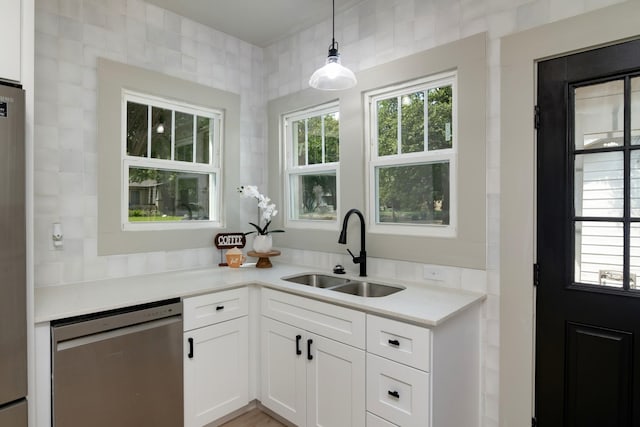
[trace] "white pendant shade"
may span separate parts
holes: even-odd
[[[357,84],[357,80],[353,72],[349,69],[341,65],[339,55],[332,56],[330,55],[327,59],[325,65],[314,72],[310,78],[309,85],[314,88],[321,90],[341,90],[348,89],[355,86]]]
[[[332,0],[332,41],[329,47],[329,53],[325,65],[314,72],[310,78],[309,85],[315,89],[331,91],[348,89],[355,86],[357,82],[355,75],[351,70],[341,65],[340,56],[338,52],[338,44],[335,39],[335,0]]]

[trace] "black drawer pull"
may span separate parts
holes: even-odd
[[[389,339],[388,342],[389,345],[396,346],[396,347],[400,346],[400,344],[399,340],[395,339]]]
[[[309,360],[313,360],[313,356],[311,352],[311,346],[313,342],[313,340],[312,339],[308,339],[307,342],[307,359]]]
[[[399,392],[395,391],[390,391],[389,389],[388,394],[391,396],[397,399],[401,398],[400,397]]]
[[[194,342],[193,338],[188,338],[189,348],[188,358],[192,359],[194,356]]]
[[[217,306],[216,309],[216,311],[219,311],[224,309],[224,306]]]
[[[302,352],[300,348],[300,341],[302,337],[301,335],[296,335],[296,355],[301,355],[302,353]]]

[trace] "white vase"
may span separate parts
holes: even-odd
[[[269,235],[259,235],[255,236],[253,243],[253,248],[255,252],[260,253],[267,253],[271,251],[272,247],[272,237],[269,233]]]

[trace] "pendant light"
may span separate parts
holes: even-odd
[[[325,65],[314,72],[310,78],[309,85],[314,88],[321,90],[342,90],[350,88],[356,85],[357,81],[353,72],[349,69],[341,65],[340,57],[338,51],[338,44],[335,39],[335,0],[333,0],[332,29],[332,42],[329,48],[327,60]]]

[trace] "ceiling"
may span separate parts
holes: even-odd
[[[265,47],[276,41],[296,33],[304,29],[331,18],[332,8],[332,0],[147,0],[147,2],[158,6],[258,46]],[[365,0],[335,0],[336,14],[346,10]]]

